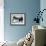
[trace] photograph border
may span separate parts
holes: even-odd
[[[24,13],[10,13],[10,25],[15,26],[22,26],[26,25],[26,14]],[[11,21],[11,14],[24,14],[24,24],[12,24]]]

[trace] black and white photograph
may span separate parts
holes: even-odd
[[[11,13],[10,16],[10,23],[13,25],[24,25],[25,23],[25,14],[23,13]]]

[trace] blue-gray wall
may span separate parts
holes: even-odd
[[[43,16],[43,23],[41,20],[40,25],[41,25],[46,27],[46,10],[43,12],[42,18]],[[41,10],[46,9],[46,4],[46,0],[41,0],[40,3],[40,10],[43,11]]]
[[[41,0],[40,3],[40,10],[43,11],[41,10],[46,9],[46,0]],[[45,26],[46,28],[46,11],[45,11],[42,16],[43,17],[43,21],[44,22],[40,21],[40,25]],[[45,34],[45,38],[46,40],[46,36]],[[46,41],[45,39],[45,43],[46,45]]]
[[[5,40],[10,41],[17,41],[21,38],[25,36],[30,30],[31,32],[32,26],[34,23],[33,21],[34,17],[38,16],[36,14],[36,12],[38,12],[40,8],[40,0],[4,0],[4,36]],[[26,25],[24,26],[11,26],[10,23],[10,13],[13,13],[11,12],[16,13],[25,13],[26,15],[25,14],[26,18]]]

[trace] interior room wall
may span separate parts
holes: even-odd
[[[46,26],[46,10],[43,12],[42,18],[43,16],[43,21],[44,22],[40,21],[40,25],[44,26],[45,28]],[[40,10],[43,11],[41,10],[46,9],[46,4],[46,0],[40,0]],[[45,39],[45,44],[46,42],[46,38]],[[46,33],[45,36],[46,37]]]
[[[7,41],[5,40],[10,41],[15,41],[15,42],[19,40],[19,39],[24,37],[28,32],[32,30],[32,25],[34,24],[33,19],[37,16],[36,13],[37,12],[40,10],[40,0],[4,0],[4,40]],[[26,19],[26,25],[22,26],[12,26],[10,23],[10,13],[25,13]]]
[[[42,25],[46,27],[46,10],[43,12],[42,18],[43,16],[43,21],[44,22],[40,21],[40,25]],[[40,10],[43,11],[41,10],[46,9],[46,4],[46,0],[40,0]]]

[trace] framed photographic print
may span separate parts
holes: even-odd
[[[15,25],[25,25],[25,14],[23,13],[10,13],[10,24]]]

